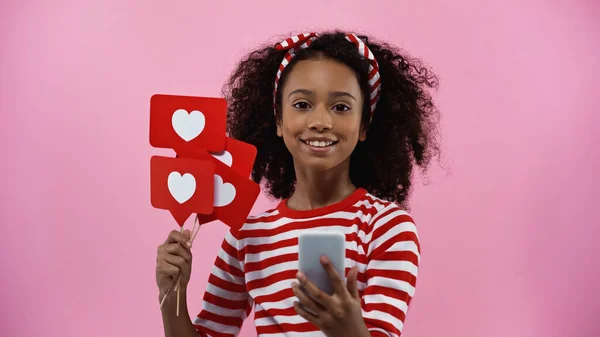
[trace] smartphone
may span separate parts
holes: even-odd
[[[329,295],[333,294],[333,289],[330,277],[320,261],[321,256],[326,256],[332,264],[345,285],[345,235],[339,232],[325,231],[308,231],[300,234],[298,239],[299,243],[299,270],[318,288]]]

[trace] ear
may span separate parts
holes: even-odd
[[[277,136],[281,137],[283,136],[282,127],[281,125],[282,121],[281,117],[277,119],[276,124],[276,130]]]
[[[367,136],[367,129],[363,127],[361,127],[361,129],[358,140],[361,141],[361,142],[366,140]]]

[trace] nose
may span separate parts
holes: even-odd
[[[308,125],[309,129],[320,132],[326,131],[332,129],[332,117],[327,109],[323,107],[317,107],[309,113],[308,120]]]

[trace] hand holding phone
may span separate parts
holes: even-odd
[[[299,235],[299,268],[302,275],[298,275],[298,282],[292,282],[292,291],[298,300],[294,302],[294,309],[298,315],[316,326],[327,336],[369,336],[369,331],[365,323],[362,311],[360,295],[357,284],[358,268],[354,267],[349,271],[347,279],[344,274],[345,250],[345,234],[331,231],[325,232],[316,232],[308,230]]]

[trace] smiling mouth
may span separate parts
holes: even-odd
[[[338,143],[338,141],[333,141],[313,140],[301,140],[301,142],[312,147],[319,148],[326,148],[334,145]]]

